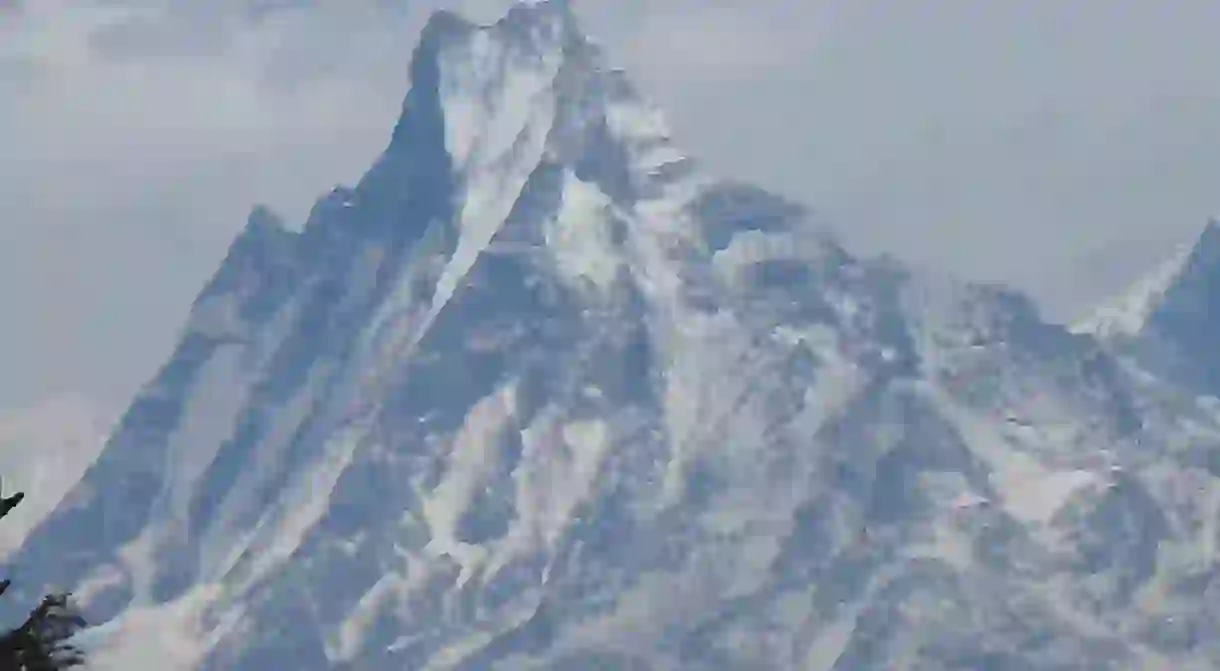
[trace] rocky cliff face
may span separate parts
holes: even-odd
[[[714,180],[674,147],[662,118],[580,33],[566,2],[522,3],[487,28],[439,13],[424,31],[412,65],[413,84],[387,149],[358,185],[324,196],[299,233],[259,208],[196,304],[174,356],[134,402],[93,468],[11,561],[27,597],[54,583],[77,588],[113,646],[164,646],[174,668],[231,669],[1047,669],[1214,668],[1220,661],[1216,567],[1220,491],[1220,402],[1168,375],[1155,374],[1118,340],[1043,322],[1027,299],[1013,292],[914,274],[891,260],[857,258],[811,226],[804,209],[751,186]],[[1165,308],[1165,324],[1190,310]]]

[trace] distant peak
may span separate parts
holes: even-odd
[[[1136,335],[1144,328],[1150,316],[1156,309],[1166,293],[1174,284],[1183,271],[1191,252],[1191,247],[1183,245],[1153,269],[1123,291],[1095,308],[1084,318],[1072,325],[1070,331],[1081,334],[1089,334],[1103,339],[1128,337]]]
[[[570,18],[574,16],[571,0],[517,0],[509,10],[508,15],[533,16],[549,15]]]
[[[526,45],[527,50],[539,52],[557,48],[564,49],[576,43],[587,42],[569,0],[518,0],[500,19],[492,23],[480,25],[450,10],[434,11],[421,32],[421,38],[413,59],[413,79],[421,78],[424,70],[434,67],[433,63],[441,52],[452,46],[462,44],[478,35],[488,36],[497,41]],[[423,76],[426,81],[431,77]]]
[[[455,12],[448,10],[437,10],[432,13],[421,31],[419,46],[425,50],[433,50],[447,40],[460,37],[477,28],[475,24]]]
[[[511,7],[504,18],[505,21],[545,22],[558,21],[569,27],[575,27],[577,22],[576,15],[569,0],[520,0]]]
[[[1220,221],[1215,217],[1211,217],[1198,236],[1192,249],[1191,258],[1191,264],[1199,263],[1210,265],[1220,262]]]
[[[286,229],[283,219],[268,207],[260,204],[253,207],[247,219],[247,229],[253,233],[267,233]]]
[[[570,0],[517,0],[509,11],[511,13],[515,11],[538,12],[548,12],[566,14],[570,14],[572,9]]]
[[[546,39],[557,39],[562,43],[576,41],[583,41],[584,37],[575,14],[568,0],[518,0],[492,28],[506,31],[529,40]]]
[[[436,11],[425,27],[411,61],[411,85],[389,152],[399,164],[427,156],[449,161],[460,168],[473,154],[495,144],[485,136],[488,131],[510,132],[490,119],[502,114],[514,126],[523,122],[521,112],[547,96],[553,96],[556,106],[619,94],[617,79],[605,75],[604,55],[586,36],[569,0],[533,0],[516,2],[496,21],[479,25],[449,11]],[[509,99],[523,94],[523,87],[538,89],[525,98]],[[443,147],[431,139],[444,138]],[[439,157],[442,148],[448,158]]]
[[[287,227],[283,219],[265,205],[257,205],[252,208],[244,228],[230,245],[229,254],[231,258],[255,258],[257,263],[265,263],[268,255],[280,254],[283,250],[292,246],[298,234]]]
[[[1220,297],[1220,218],[1212,217],[1191,244],[1180,246],[1173,254],[1120,295],[1093,311],[1091,315],[1075,325],[1072,330],[1079,333],[1090,333],[1099,337],[1128,337],[1138,335],[1154,320],[1176,324],[1188,315],[1195,315]]]
[[[1213,219],[1204,228],[1197,238],[1180,270],[1151,313],[1144,331],[1146,335],[1154,335],[1157,342],[1168,344],[1175,379],[1195,385],[1210,394],[1220,393],[1220,357],[1216,357],[1215,342],[1220,330],[1220,225]]]
[[[1199,301],[1210,303],[1220,297],[1220,223],[1213,217],[1208,222],[1195,240],[1172,284],[1167,291],[1167,297],[1173,297],[1180,301],[1186,301],[1193,304]]]
[[[426,44],[455,37],[459,38],[479,29],[501,28],[513,26],[533,26],[551,24],[557,24],[566,32],[577,33],[577,19],[569,0],[517,0],[501,18],[492,24],[481,26],[457,13],[449,10],[437,10],[431,15],[422,32],[422,42]]]

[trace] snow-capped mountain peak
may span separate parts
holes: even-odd
[[[413,63],[413,85],[400,126],[408,129],[416,118],[424,123],[419,132],[439,130],[427,123],[430,115],[439,114],[448,155],[457,172],[474,172],[503,157],[511,150],[524,153],[520,159],[536,166],[542,159],[579,162],[590,148],[587,143],[599,140],[626,145],[651,145],[634,149],[659,151],[668,140],[669,130],[660,112],[640,97],[621,73],[608,67],[604,53],[586,38],[567,2],[545,0],[534,3],[518,3],[499,21],[489,26],[474,26],[440,12],[428,23]],[[603,138],[587,137],[605,133]]]
[[[1152,322],[1158,312],[1175,309],[1168,306],[1169,302],[1199,300],[1208,295],[1220,293],[1220,220],[1214,218],[1209,220],[1192,244],[1181,246],[1153,270],[1122,293],[1098,307],[1072,326],[1073,332],[1093,334],[1104,339],[1135,336]]]
[[[1172,328],[1174,320],[1186,318],[1204,318],[1208,308],[1220,306],[1220,221],[1213,219],[1204,227],[1191,248],[1173,282],[1165,291],[1163,300],[1156,310],[1152,321],[1165,320],[1164,328]]]
[[[1123,292],[1091,310],[1088,315],[1072,325],[1073,332],[1094,335],[1100,338],[1109,339],[1135,336],[1144,328],[1164,297],[1182,274],[1192,253],[1192,246],[1183,245],[1151,271]]]
[[[1220,393],[1220,355],[1216,354],[1214,343],[1220,331],[1220,221],[1213,219],[1205,226],[1192,245],[1180,249],[1157,269],[1115,300],[1103,306],[1073,328],[1076,332],[1091,334],[1145,367],[1204,393]]]
[[[355,187],[338,187],[318,201],[299,234],[259,207],[195,305],[174,355],[137,397],[86,477],[15,555],[17,603],[56,583],[76,589],[118,669],[125,643],[147,653],[149,639],[173,644],[159,667],[212,669],[787,668],[1182,668],[1220,655],[1163,632],[1165,612],[1208,626],[1220,620],[1171,597],[1215,557],[1211,514],[1220,489],[1204,466],[1219,463],[1201,438],[1220,436],[1220,419],[1202,405],[1183,416],[1156,385],[1145,385],[1095,340],[1042,321],[1030,300],[1013,291],[921,276],[892,260],[857,258],[810,224],[808,210],[753,186],[711,179],[672,145],[664,119],[580,33],[566,2],[522,3],[489,27],[438,13],[424,30],[411,65],[412,85],[386,150]]]

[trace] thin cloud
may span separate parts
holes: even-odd
[[[384,144],[406,85],[406,65],[419,16],[390,12],[321,10],[277,20],[226,23],[224,38],[197,44],[190,51],[167,46],[178,28],[173,17],[115,7],[54,6],[54,1],[22,16],[16,38],[3,44],[0,97],[14,102],[0,107],[0,125],[7,134],[0,158],[0,220],[6,244],[0,247],[0,301],[9,316],[0,366],[7,376],[0,390],[0,407],[66,388],[122,398],[146,378],[171,345],[193,295],[213,269],[253,203],[268,202],[298,219],[334,182],[354,180]],[[118,26],[146,32],[139,51],[114,52],[103,37]],[[308,44],[317,61],[296,59]],[[327,28],[348,39],[320,39]]]
[[[1033,290],[1061,317],[1111,289],[1197,229],[1216,204],[1220,155],[1220,71],[1209,65],[1220,4],[1033,0],[1021,3],[746,0],[575,0],[588,28],[667,113],[684,147],[722,175],[752,179],[813,204],[858,250],[886,250],[975,277],[1013,281]],[[57,388],[122,398],[147,378],[166,355],[191,299],[218,262],[252,205],[263,201],[299,222],[316,197],[337,182],[353,182],[385,144],[407,84],[407,63],[419,28],[429,11],[445,5],[486,21],[505,11],[508,1],[285,0],[272,8],[256,0],[38,0],[17,13],[0,17],[0,232],[0,303],[6,310],[0,406],[31,402]],[[1094,271],[1099,249],[1112,259],[1108,272]]]

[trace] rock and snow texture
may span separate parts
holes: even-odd
[[[1220,570],[1220,401],[1162,377],[1106,339],[1045,323],[1019,293],[917,275],[889,260],[856,258],[812,226],[804,209],[748,185],[710,180],[672,144],[662,118],[579,32],[565,2],[520,4],[489,28],[440,13],[426,26],[412,65],[412,86],[387,149],[358,185],[322,197],[299,234],[259,208],[193,309],[174,356],[139,395],[88,474],[11,560],[22,603],[53,584],[76,589],[101,627],[91,635],[115,669],[151,649],[143,643],[156,622],[166,668],[263,669],[1202,669],[1220,666]],[[1156,323],[1190,315],[1188,293],[1169,289]],[[1196,304],[1206,305],[1208,262],[1199,253],[1192,273]]]
[[[1159,303],[1181,275],[1190,257],[1191,248],[1183,246],[1149,273],[1120,295],[1097,307],[1071,327],[1074,332],[1091,334],[1107,339],[1136,336],[1146,325]]]
[[[1107,306],[1101,308],[1073,328],[1076,332],[1094,335],[1120,356],[1154,376],[1198,394],[1213,396],[1220,394],[1220,354],[1215,345],[1215,335],[1220,332],[1220,221],[1211,220],[1192,246],[1180,250],[1157,269]]]

